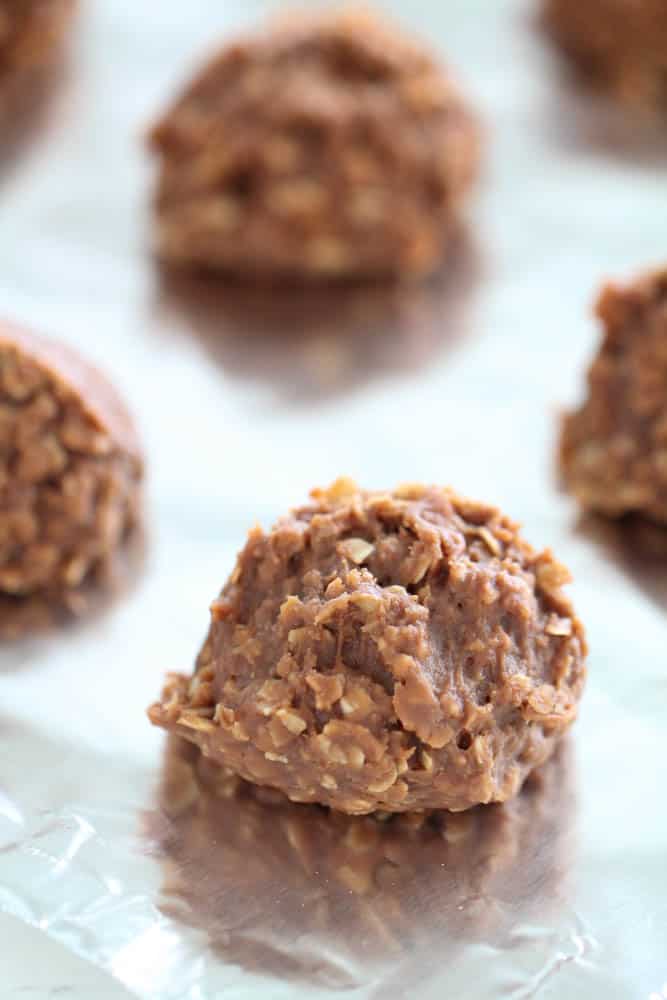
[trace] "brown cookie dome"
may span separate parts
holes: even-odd
[[[0,124],[4,124],[20,107],[24,92],[37,82],[42,74],[50,69],[71,21],[76,5],[76,0],[0,0]]]
[[[667,524],[667,267],[643,275],[628,285],[606,284],[596,302],[596,312],[604,327],[602,343],[588,373],[588,397],[580,408],[567,416],[563,424],[560,446],[560,462],[565,483],[584,508],[614,517],[635,513]]]
[[[248,780],[277,787],[295,801],[320,802],[349,813],[437,808],[461,810],[479,803],[505,800],[516,793],[527,775],[550,755],[558,739],[574,720],[584,681],[586,644],[581,624],[561,588],[570,575],[548,552],[536,553],[520,536],[516,526],[493,507],[461,498],[449,488],[407,486],[390,493],[363,492],[346,479],[325,490],[314,490],[311,503],[288,514],[267,534],[254,528],[229,580],[212,609],[211,626],[192,679],[176,675],[169,680],[160,703],[149,710],[152,721],[197,743],[203,752]]]
[[[55,598],[74,590],[101,570],[137,521],[143,468],[136,432],[122,401],[103,376],[68,348],[7,323],[0,323],[0,594],[14,597],[51,592]]]
[[[161,163],[155,202],[158,254],[175,264],[236,273],[320,278],[423,273],[437,266],[454,225],[461,198],[470,185],[478,159],[478,131],[454,83],[424,48],[369,12],[346,12],[291,16],[270,23],[263,31],[222,47],[152,130],[150,142]]]
[[[667,5],[660,0],[545,0],[544,13],[547,28],[576,68],[594,85],[628,105],[667,112]]]

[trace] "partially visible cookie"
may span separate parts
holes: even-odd
[[[667,525],[667,266],[625,285],[608,284],[601,290],[595,309],[604,329],[602,344],[588,374],[588,397],[580,408],[567,416],[563,425],[560,446],[560,463],[565,482],[583,508],[614,517],[635,513]]]
[[[34,88],[53,66],[70,23],[76,6],[76,0],[0,0],[0,127],[11,127],[13,116],[18,113]]]
[[[346,12],[293,16],[271,23],[263,31],[222,47],[150,132],[150,143],[161,164],[155,202],[157,252],[165,261],[183,266],[249,275],[319,278],[422,274],[435,268],[441,260],[463,197],[471,185],[479,157],[478,127],[454,82],[422,46],[369,12]]]
[[[143,463],[134,425],[122,401],[104,377],[68,348],[7,323],[0,323],[0,595],[5,609],[8,599],[40,598],[38,604],[68,601],[83,585],[100,576],[138,521]]]
[[[595,85],[627,104],[667,112],[667,4],[662,0],[545,0],[544,13],[547,28],[578,70]]]

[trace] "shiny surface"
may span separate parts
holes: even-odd
[[[580,519],[553,483],[552,451],[558,408],[574,400],[597,336],[587,307],[602,276],[630,274],[664,256],[665,146],[573,92],[556,71],[524,3],[465,0],[392,6],[448,55],[486,121],[487,164],[450,277],[404,293],[381,288],[290,296],[203,288],[159,278],[146,250],[151,171],[140,144],[143,128],[217,32],[251,22],[272,5],[191,0],[186,6],[146,0],[139,15],[131,5],[92,0],[84,5],[72,65],[32,134],[6,159],[0,181],[0,311],[70,342],[110,373],[137,416],[150,462],[148,558],[132,587],[88,622],[3,648],[0,654],[0,907],[98,965],[142,998],[323,996],[343,988],[352,996],[512,997],[659,998],[667,995],[667,872],[665,865],[667,567],[643,555],[635,532]],[[568,750],[514,803],[417,828],[337,817],[256,797],[219,776],[194,772],[143,716],[168,669],[189,670],[206,627],[208,608],[255,518],[265,524],[342,472],[373,488],[411,479],[442,482],[506,508],[535,545],[551,545],[576,574],[573,595],[591,642],[589,687]]]

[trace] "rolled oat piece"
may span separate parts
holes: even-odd
[[[458,218],[460,203],[474,176],[479,154],[478,129],[452,78],[421,45],[369,12],[347,12],[292,15],[270,23],[263,31],[225,46],[216,54],[151,131],[150,143],[161,164],[155,200],[157,254],[172,264],[244,275],[320,278],[423,274],[437,267]]]
[[[611,94],[625,104],[667,113],[667,5],[661,0],[545,0],[544,13],[547,28],[575,67],[598,88]]]
[[[560,464],[565,484],[585,509],[613,517],[634,513],[663,524],[667,523],[667,267],[643,275],[628,285],[608,284],[603,287],[596,304],[596,312],[604,327],[602,343],[588,373],[588,397],[581,407],[564,418],[560,443]]]
[[[505,800],[517,793],[527,775],[550,756],[559,738],[573,722],[584,683],[586,646],[583,628],[562,588],[570,576],[548,551],[537,553],[520,537],[517,526],[491,506],[464,499],[450,489],[407,485],[391,493],[365,492],[343,478],[327,490],[314,490],[311,503],[284,516],[269,533],[254,528],[220,597],[212,604],[210,629],[192,678],[172,674],[158,703],[149,710],[150,720],[198,745],[203,753],[251,782],[277,787],[295,801],[323,803],[348,814],[438,808],[460,811],[480,803]]]
[[[51,70],[66,34],[76,7],[76,0],[0,0],[0,124],[5,124],[22,105],[22,100],[43,75]]]
[[[104,377],[66,346],[45,339],[4,321],[0,328],[0,594],[15,597],[46,594],[59,601],[101,573],[138,520],[143,463],[134,425],[122,401]]]

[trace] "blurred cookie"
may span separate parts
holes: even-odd
[[[245,275],[320,278],[423,274],[437,267],[476,169],[479,152],[478,129],[451,76],[420,45],[368,12],[348,12],[292,16],[273,22],[258,34],[226,45],[206,66],[152,130],[149,143],[161,162],[155,203],[157,253],[168,263]]]
[[[32,91],[41,84],[45,75],[53,68],[76,7],[76,0],[0,0],[0,126],[13,127],[12,119],[34,95]]]
[[[667,4],[662,0],[553,0],[545,0],[544,16],[547,28],[577,69],[595,85],[627,104],[667,112]]]
[[[103,376],[68,348],[3,322],[0,326],[0,586],[3,611],[18,599],[34,599],[30,605],[43,608],[48,601],[69,602],[84,584],[104,573],[105,567],[138,521],[143,464],[134,426],[121,400]]]
[[[662,524],[667,524],[667,267],[641,276],[627,285],[608,284],[602,290],[596,303],[596,312],[604,327],[602,345],[588,372],[588,397],[582,406],[564,419],[560,444],[560,463],[565,483],[584,509],[614,517],[637,514]]]
[[[406,486],[391,493],[364,492],[345,479],[326,490],[312,491],[312,502],[281,519],[268,534],[254,528],[222,593],[211,607],[212,624],[192,678],[176,675],[169,680],[160,703],[150,710],[151,721],[196,743],[204,753],[248,780],[278,788],[295,801],[321,803],[351,814],[442,808],[458,811],[515,796],[528,774],[544,762],[575,718],[584,682],[586,645],[582,626],[562,588],[570,576],[549,552],[536,552],[523,540],[516,525],[491,506],[470,501],[439,487]]]

